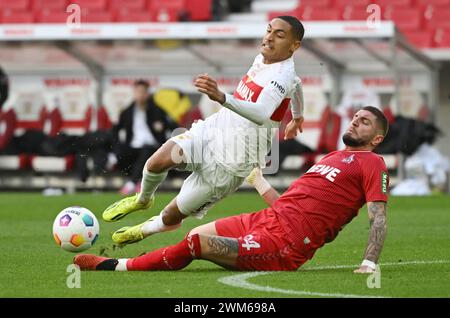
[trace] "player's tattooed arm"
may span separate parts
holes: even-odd
[[[368,212],[369,216],[370,230],[369,237],[364,259],[377,263],[382,250],[387,231],[386,216],[386,202],[379,201],[375,202],[368,202]]]
[[[208,239],[208,243],[209,251],[211,254],[220,255],[237,255],[238,251],[238,243],[237,239],[223,237],[217,236],[210,236]]]

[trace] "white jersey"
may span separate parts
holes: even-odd
[[[263,57],[260,53],[255,59],[253,64],[247,73],[240,82],[233,95],[226,95],[226,102],[221,110],[205,120],[205,127],[208,131],[208,147],[213,159],[227,171],[235,176],[246,177],[255,166],[265,167],[265,158],[271,148],[272,142],[280,122],[284,116],[299,80],[295,72],[294,62],[292,57],[278,63],[268,64],[263,64]],[[254,113],[269,111],[265,115],[261,116],[260,125],[240,115],[226,107],[233,109],[233,105],[238,105],[245,102],[251,102],[253,106],[258,106],[257,110],[250,108]],[[266,105],[273,105],[268,111]]]

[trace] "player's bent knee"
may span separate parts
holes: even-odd
[[[208,235],[212,235],[216,236],[218,235],[216,230],[215,223],[216,222],[211,222],[197,227],[193,229],[188,233],[191,234],[195,234]]]
[[[172,159],[172,152],[176,152],[179,146],[172,142],[167,142],[160,148],[147,160],[146,165],[147,170],[152,172],[157,173],[163,172],[173,167],[178,165],[178,163]]]

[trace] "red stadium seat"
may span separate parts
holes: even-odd
[[[331,5],[331,0],[301,0],[299,3],[301,7],[313,6],[316,7],[330,7]]]
[[[430,16],[426,16],[427,26],[428,29],[445,28],[450,28],[450,8],[434,8],[431,13]]]
[[[412,0],[372,0],[371,3],[380,5],[380,6],[384,8],[387,7],[406,7],[404,8],[411,7],[412,5]]]
[[[433,46],[433,32],[421,31],[412,31],[408,32],[404,32],[404,35],[407,40],[413,45],[418,48],[429,48]]]
[[[267,16],[267,20],[270,21],[276,17],[279,16],[287,15],[294,16],[300,19],[301,18],[301,14],[303,11],[299,9],[294,9],[296,10],[286,11],[273,11],[269,12]]]
[[[133,9],[125,8],[119,10],[115,13],[115,17],[114,21],[117,22],[128,22],[126,23],[134,22],[139,23],[152,21],[152,17],[149,12],[140,10],[138,9]]]
[[[149,13],[151,17],[151,21],[156,22],[176,22],[180,20],[180,10],[176,9],[161,8],[157,10],[150,10]]]
[[[367,20],[367,19],[371,13],[372,12],[367,12],[365,7],[358,7],[348,6],[343,9],[342,14],[342,19],[345,20],[356,20],[358,21],[363,20]]]
[[[305,20],[312,20],[316,21],[327,20],[341,20],[340,17],[340,10],[335,8],[327,9],[328,10],[323,10],[323,8],[313,7],[309,6],[311,7],[304,7],[303,13],[301,15],[302,19]]]
[[[423,22],[423,13],[421,9],[417,8],[394,8],[391,10],[387,10],[384,16],[384,19],[394,21],[396,26],[403,31],[412,31],[421,29]]]
[[[81,13],[81,23],[105,23],[112,22],[113,18],[112,14],[108,11],[88,10],[82,10]]]
[[[181,17],[187,13],[185,4],[185,0],[169,0],[163,1],[153,0],[149,0],[148,8],[153,21],[158,22],[174,22],[179,21]]]
[[[7,10],[25,10],[29,9],[30,5],[30,0],[0,0],[0,9]]]
[[[437,6],[450,6],[450,0],[416,0],[416,5],[419,6],[426,6],[430,5]]]
[[[369,0],[334,0],[334,4],[333,2],[334,7],[341,8],[349,6],[356,7],[363,7],[365,8],[373,1]]]
[[[35,20],[39,23],[66,23],[67,19],[70,14],[65,12],[65,10],[50,10],[44,9],[46,10],[41,10],[37,15]]]
[[[66,11],[65,10],[68,4],[68,0],[33,0],[32,5],[33,10],[36,12],[42,10],[62,10]]]
[[[436,33],[434,38],[436,46],[439,47],[441,47],[450,48],[450,27],[448,28],[440,28],[436,30]]]
[[[151,10],[158,10],[163,8],[166,9],[183,10],[185,7],[186,1],[184,0],[166,0],[162,1],[158,0],[149,0],[148,3],[148,8]]]
[[[127,1],[121,0],[109,0],[109,6],[110,10],[117,11],[115,10],[130,9],[136,10],[140,9],[144,9],[146,7],[147,1],[145,0],[125,0]]]
[[[12,24],[19,23],[17,24],[28,23],[33,23],[35,19],[34,16],[33,12],[18,10],[4,10],[1,15],[0,21],[1,20],[3,24]]]
[[[193,21],[207,21],[211,20],[212,16],[212,0],[189,0],[186,4],[186,8],[189,14],[189,19]]]
[[[86,9],[93,10],[106,10],[107,6],[107,0],[69,0],[69,3],[78,4],[80,7],[82,11]]]

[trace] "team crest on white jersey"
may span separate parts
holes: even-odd
[[[349,164],[354,161],[354,158],[355,154],[352,154],[348,157],[343,159],[342,162]]]

